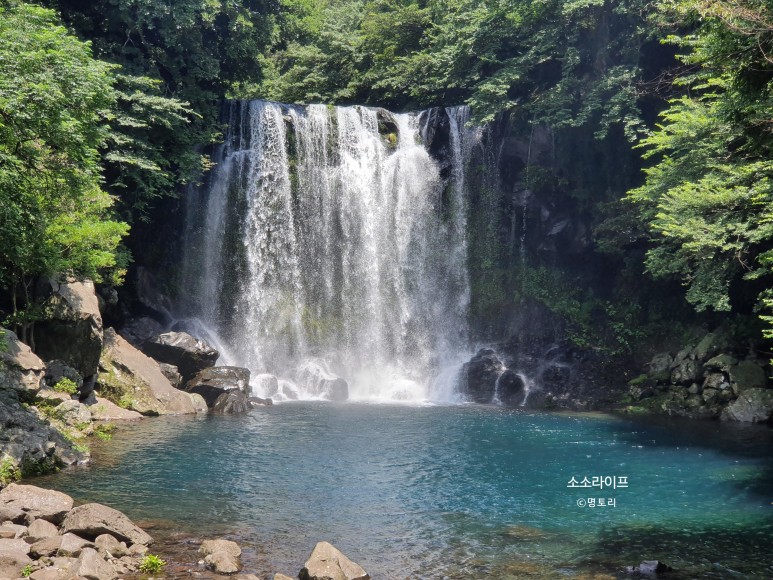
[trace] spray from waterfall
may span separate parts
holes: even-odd
[[[229,131],[213,157],[217,164],[206,185],[188,197],[184,286],[187,297],[182,309],[222,343],[231,361],[261,376],[256,394],[278,398],[329,398],[342,378],[348,383],[349,398],[371,400],[450,400],[454,395],[450,388],[436,380],[461,363],[459,354],[467,349],[467,313],[470,297],[467,263],[465,164],[479,133],[467,127],[470,113],[466,107],[446,108],[449,176],[421,139],[418,114],[396,114],[364,107],[290,106],[264,101],[232,102],[228,106]]]

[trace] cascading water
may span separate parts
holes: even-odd
[[[230,363],[246,366],[256,375],[270,372],[281,380],[259,379],[259,394],[281,398],[333,397],[344,377],[351,399],[447,400],[453,396],[453,386],[438,378],[456,376],[448,370],[465,350],[467,338],[466,318],[470,295],[467,271],[466,216],[464,165],[477,132],[466,128],[469,112],[463,107],[445,109],[449,136],[444,160],[432,156],[423,142],[418,114],[393,114],[365,107],[289,106],[262,101],[228,103],[229,132],[214,159],[217,164],[205,186],[189,195],[184,281],[188,296],[184,309],[225,346]]]

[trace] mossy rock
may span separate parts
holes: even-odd
[[[739,393],[750,389],[765,388],[768,384],[768,379],[764,369],[759,365],[752,361],[742,361],[737,365],[729,368],[729,372],[730,382],[735,384],[735,391]]]

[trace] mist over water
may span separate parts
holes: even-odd
[[[467,266],[465,163],[479,133],[466,127],[470,112],[464,107],[445,109],[450,131],[443,161],[432,156],[426,146],[426,114],[395,114],[365,107],[289,106],[265,101],[235,102],[228,103],[228,134],[214,157],[217,164],[207,184],[190,195],[186,215],[184,282],[186,301],[179,309],[194,319],[200,333],[221,345],[223,363],[247,366],[254,374],[270,373],[280,377],[278,393],[256,392],[279,399],[319,397],[319,382],[340,376],[348,382],[350,399],[423,401],[454,399],[457,370],[467,349],[467,314],[470,296]]]

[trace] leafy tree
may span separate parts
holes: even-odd
[[[61,25],[53,12],[39,7],[11,2],[0,5],[0,286],[10,288],[16,316],[31,303],[30,288],[34,275],[69,272],[97,279],[120,280],[123,272],[117,249],[121,238],[128,233],[128,225],[110,218],[113,199],[101,188],[99,149],[109,136],[103,119],[116,100],[111,66],[93,59],[89,45],[76,39]]]

